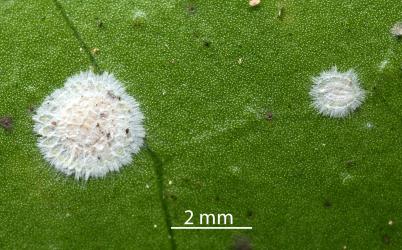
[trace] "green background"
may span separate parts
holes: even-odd
[[[402,222],[402,69],[402,42],[390,34],[391,25],[402,19],[402,3],[398,0],[303,0],[263,1],[257,8],[250,8],[247,1],[101,0],[97,1],[59,0],[0,0],[0,115],[13,117],[13,128],[9,131],[0,128],[0,249],[227,249],[251,246],[255,249],[343,249],[400,249]],[[112,72],[139,102],[146,118],[147,146],[134,159],[134,163],[117,173],[108,174],[104,179],[78,181],[57,172],[45,162],[36,146],[37,137],[33,132],[32,110],[40,104],[49,93],[61,87],[69,76],[89,69]],[[358,73],[363,87],[367,92],[367,99],[360,109],[344,120],[321,117],[313,110],[308,92],[312,83],[310,78],[335,65],[342,71],[352,68]],[[189,209],[196,213],[232,213],[235,226],[252,226],[254,230],[196,231],[170,231],[169,226],[182,226],[187,217],[184,211]],[[265,119],[268,112],[272,112],[272,119]],[[279,8],[284,13],[277,17]]]

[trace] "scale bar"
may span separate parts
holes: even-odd
[[[189,226],[181,227],[176,227],[172,226],[171,229],[174,230],[234,230],[238,229],[245,230],[252,230],[252,227],[247,227],[249,226],[243,227],[196,227],[187,227]]]

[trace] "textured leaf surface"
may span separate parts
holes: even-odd
[[[13,127],[11,131],[0,130],[0,249],[79,249],[124,246],[141,249],[163,248],[168,246],[167,233],[159,199],[157,186],[151,159],[143,153],[136,157],[136,167],[128,167],[119,174],[113,174],[103,180],[79,182],[58,173],[43,160],[36,146],[36,137],[32,131],[33,123],[29,109],[40,104],[46,96],[63,84],[67,76],[88,68],[88,59],[79,49],[79,44],[52,1],[2,1],[0,7],[0,116],[7,115],[13,117]]]
[[[61,1],[58,9],[53,2],[5,1],[0,4],[0,114],[14,117],[14,129],[10,132],[0,130],[0,148],[1,220],[0,241],[5,247],[92,248],[103,246],[113,248],[170,249],[166,220],[176,226],[182,226],[187,217],[183,211],[190,209],[197,213],[233,213],[235,226],[253,226],[253,231],[174,231],[173,239],[179,249],[224,249],[233,245],[237,237],[246,237],[255,249],[339,249],[346,245],[350,249],[376,249],[388,245],[396,249],[402,244],[400,236],[402,175],[401,132],[402,125],[401,64],[402,43],[390,35],[389,28],[402,17],[401,1],[263,1],[259,7],[251,9],[246,1]],[[127,91],[139,101],[146,118],[147,141],[154,154],[147,150],[135,157],[135,162],[120,173],[86,183],[78,183],[57,173],[43,161],[36,147],[28,105],[39,105],[44,97],[63,84],[66,77],[92,65],[86,53],[96,51],[94,58],[99,70],[112,72],[126,85]],[[311,78],[334,65],[341,70],[355,69],[368,96],[362,107],[349,118],[339,120],[320,117],[311,106],[308,92],[311,86]],[[88,47],[80,51],[80,38]],[[283,7],[283,16],[277,17],[279,6]],[[158,180],[163,181],[162,190],[158,190]],[[273,118],[266,119],[269,112]]]

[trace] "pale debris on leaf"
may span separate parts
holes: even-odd
[[[260,4],[261,0],[250,0],[249,3],[250,6],[253,7],[254,7]]]
[[[91,52],[93,55],[97,55],[100,51],[100,49],[98,48],[93,48],[91,51]]]

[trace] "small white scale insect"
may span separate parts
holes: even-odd
[[[131,162],[133,154],[137,153],[143,144],[145,133],[142,123],[144,118],[139,108],[139,104],[132,97],[128,95],[119,81],[112,75],[106,72],[100,75],[88,71],[82,72],[67,79],[65,85],[48,96],[39,108],[33,118],[35,122],[34,131],[40,136],[38,146],[45,159],[57,169],[68,175],[74,175],[76,179],[94,177],[102,177],[111,171],[118,171],[122,166]]]
[[[322,72],[319,76],[313,78],[313,85],[310,91],[310,95],[313,101],[313,105],[318,112],[326,116],[337,118],[341,118],[347,116],[361,105],[365,97],[365,91],[361,89],[357,75],[352,69],[346,72],[338,72],[337,68],[333,67],[331,70]]]

